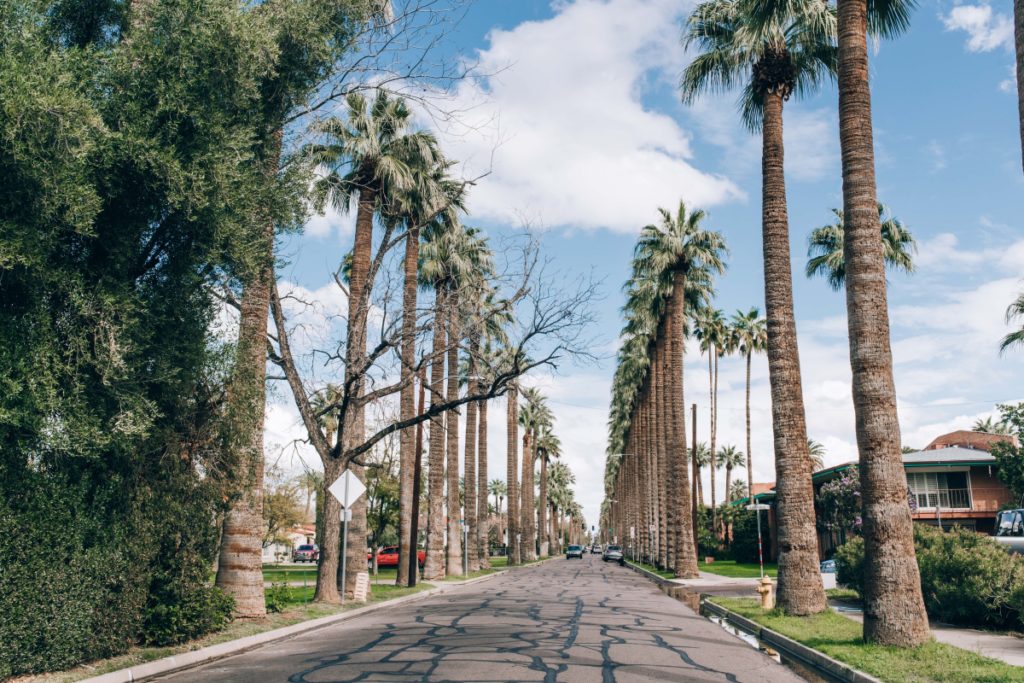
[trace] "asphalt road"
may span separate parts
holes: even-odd
[[[801,681],[792,672],[659,591],[652,583],[626,568],[601,562],[598,556],[586,555],[582,561],[558,559],[391,609],[386,609],[158,680],[165,681],[203,681],[316,683],[360,681],[576,681],[580,682],[675,681]]]

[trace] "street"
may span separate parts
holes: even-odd
[[[795,674],[659,591],[652,583],[632,571],[587,554],[582,561],[561,558],[391,609],[385,609],[281,642],[159,679],[165,681],[212,681],[316,683],[358,681],[736,681],[800,681]]]

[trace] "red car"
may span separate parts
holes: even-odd
[[[388,567],[397,567],[399,560],[399,549],[397,546],[383,547],[377,554],[377,565],[379,568]],[[418,563],[419,563],[421,570],[425,562],[425,550],[417,550]],[[368,561],[372,566],[373,558],[372,552],[367,554]]]
[[[317,545],[313,544],[303,544],[296,547],[292,554],[292,562],[309,562],[314,563],[318,561],[319,555],[319,549]]]

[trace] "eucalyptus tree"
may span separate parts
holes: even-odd
[[[865,641],[896,646],[916,646],[928,641],[930,635],[913,540],[913,525],[906,499],[907,482],[901,455],[901,440],[894,383],[885,274],[885,252],[880,235],[869,78],[868,35],[891,39],[907,29],[914,0],[871,2],[867,0],[837,0],[839,120],[843,189],[845,281],[854,406],[860,467],[865,553]],[[766,4],[765,13],[773,11],[776,3],[787,4],[795,0],[758,0]]]
[[[752,484],[753,470],[752,463],[751,408],[750,398],[751,392],[751,368],[753,354],[765,351],[767,347],[767,329],[765,319],[761,317],[759,309],[752,306],[747,312],[736,310],[731,319],[731,323],[738,350],[746,357],[745,410],[746,443],[747,497],[752,500]]]
[[[806,267],[806,274],[808,278],[819,275],[824,276],[832,289],[838,291],[843,288],[845,280],[845,265],[843,245],[845,230],[842,210],[833,208],[832,211],[836,219],[834,223],[814,229],[808,239],[808,261]],[[888,215],[888,208],[879,202],[878,209],[885,263],[888,267],[910,273],[914,272],[913,254],[917,251],[916,241],[910,231],[896,218]]]
[[[818,566],[817,536],[814,522],[813,493],[806,447],[806,432],[793,301],[789,233],[783,157],[783,105],[791,96],[812,93],[823,81],[834,76],[836,65],[836,13],[825,3],[814,0],[779,0],[779,8],[761,15],[751,11],[748,0],[710,0],[699,5],[689,17],[684,42],[701,50],[680,80],[684,101],[692,101],[703,91],[723,91],[738,86],[744,88],[740,100],[741,118],[748,128],[762,133],[762,231],[766,309],[768,324],[768,350],[774,431],[777,491],[776,501],[779,542],[779,604],[787,613],[803,615],[823,611],[827,606]]]

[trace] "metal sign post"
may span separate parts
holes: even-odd
[[[347,468],[342,474],[327,490],[341,502],[343,528],[342,539],[341,574],[343,578],[343,585],[341,593],[341,601],[344,605],[347,582],[346,568],[348,523],[351,518],[351,506],[365,491],[365,485]]]
[[[750,511],[756,511],[759,557],[760,571],[760,575],[763,580],[764,577],[764,568],[761,530],[760,511],[770,509],[770,506],[766,504],[752,504],[746,506],[746,509]]]

